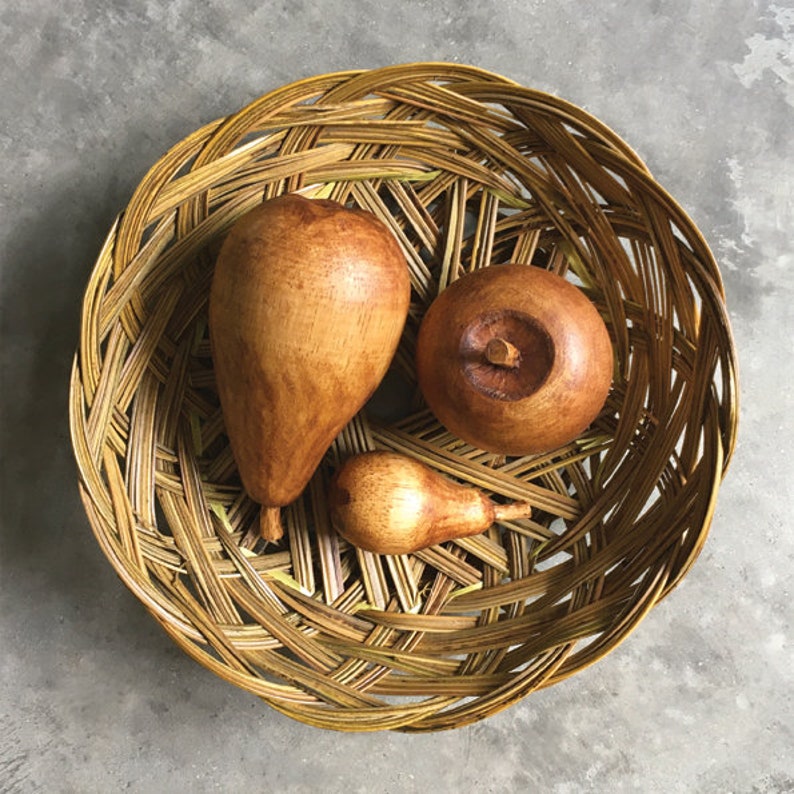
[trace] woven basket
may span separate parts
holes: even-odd
[[[70,419],[82,498],[98,543],[120,577],[187,655],[296,720],[329,729],[434,731],[470,724],[581,670],[613,649],[684,576],[703,547],[721,480],[735,443],[737,400],[735,360],[719,273],[707,246],[688,216],[655,181],[634,152],[605,126],[573,105],[473,67],[433,63],[324,75],[283,87],[186,137],[150,169],[110,232],[85,291],[80,339],[71,382]],[[258,508],[242,493],[216,395],[206,318],[207,296],[219,242],[235,219],[260,201],[292,190],[364,207],[386,221],[406,252],[413,285],[411,313],[380,404],[355,417],[335,442],[301,499],[284,510],[284,541],[268,545],[258,539]],[[413,355],[419,321],[438,291],[467,271],[506,261],[531,263],[568,276],[591,297],[607,322],[615,352],[614,386],[602,414],[578,440],[548,455],[506,459],[468,446],[445,430],[424,406],[416,388]],[[354,549],[331,530],[325,500],[327,479],[342,456],[370,448],[398,450],[499,498],[526,499],[534,505],[534,517],[493,527],[482,535],[403,556],[382,557]],[[383,407],[397,391],[408,396],[397,406]]]

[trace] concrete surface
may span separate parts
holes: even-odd
[[[794,792],[794,718],[792,706],[792,451],[794,295],[794,7],[789,0],[630,0],[594,3],[536,0],[303,2],[30,0],[0,5],[0,149],[2,165],[2,499],[0,543],[0,792],[56,791],[497,792]],[[689,211],[712,246],[723,269],[742,368],[743,400],[740,442],[704,553],[682,586],[650,615],[624,645],[588,671],[474,727],[432,736],[337,735],[295,724],[200,668],[177,650],[116,578],[94,543],[77,497],[67,426],[68,371],[77,336],[78,303],[101,240],[147,167],[172,144],[200,125],[285,82],[325,71],[429,59],[474,63],[579,103],[612,126],[643,155],[658,179]]]

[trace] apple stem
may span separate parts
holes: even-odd
[[[508,368],[514,368],[518,367],[521,356],[519,349],[508,341],[500,337],[493,337],[487,344],[485,350],[485,358],[492,364]]]
[[[494,520],[498,522],[503,521],[507,521],[525,518],[530,518],[532,514],[532,509],[528,501],[519,501],[508,504],[496,504],[494,507]]]
[[[274,507],[262,506],[260,513],[260,534],[265,540],[272,541],[276,541],[283,537],[284,532],[280,516],[280,507]]]

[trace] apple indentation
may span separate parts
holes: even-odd
[[[513,310],[495,310],[479,315],[467,326],[462,335],[459,350],[465,376],[474,388],[492,398],[505,401],[516,401],[526,397],[538,390],[548,378],[554,363],[555,349],[552,338],[544,326],[528,314]]]

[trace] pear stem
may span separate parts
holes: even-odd
[[[283,537],[284,531],[281,521],[280,514],[280,507],[274,507],[262,506],[260,513],[260,534],[265,540],[272,541],[277,541]]]
[[[496,522],[513,520],[525,518],[530,518],[532,514],[532,509],[528,501],[519,501],[508,504],[496,504],[494,507],[494,519]]]
[[[518,367],[521,356],[519,349],[508,341],[500,337],[493,337],[487,344],[485,350],[485,358],[492,364],[503,367],[512,369]]]

